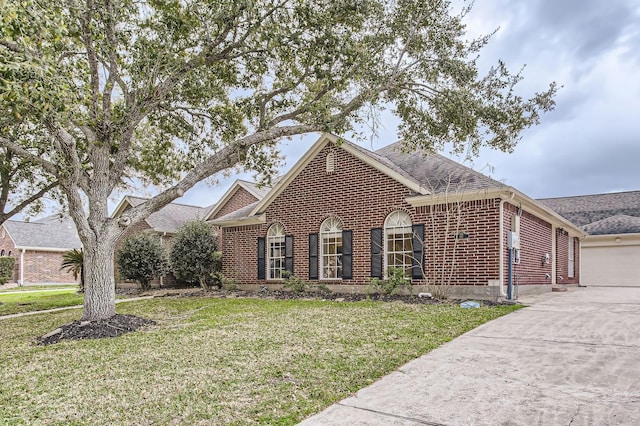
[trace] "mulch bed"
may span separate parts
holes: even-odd
[[[70,340],[91,339],[117,337],[128,332],[135,331],[143,327],[156,324],[155,321],[150,320],[131,315],[124,315],[118,314],[107,319],[95,321],[74,321],[64,325],[59,328],[36,339],[36,344],[43,345],[47,345],[57,343],[63,340]]]

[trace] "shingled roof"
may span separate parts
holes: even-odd
[[[146,223],[156,232],[176,233],[183,224],[192,220],[203,219],[213,206],[205,207],[200,207],[175,203],[170,203],[158,211],[153,213],[146,219]],[[136,206],[148,200],[140,197],[128,196],[125,198],[132,206]]]
[[[439,154],[428,153],[424,151],[417,151],[409,153],[402,152],[402,142],[400,141],[375,151],[378,156],[383,157],[431,192],[437,194],[454,191],[471,191],[483,189],[504,187],[505,185],[481,173]]]
[[[6,221],[3,225],[17,248],[36,248],[40,249],[67,250],[77,248],[81,248],[82,244],[78,237],[75,225],[71,219],[67,217],[62,218],[58,215],[54,215],[32,222],[26,222],[10,220]]]
[[[591,235],[640,233],[640,191],[623,192],[543,199],[537,200],[562,216],[579,226]]]

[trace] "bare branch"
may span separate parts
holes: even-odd
[[[4,212],[4,207],[6,204],[6,197],[4,197],[5,188],[3,188],[3,198],[0,202],[0,206],[3,206],[2,211],[0,211],[0,224],[4,223],[4,222],[24,209],[29,205],[44,196],[45,194],[58,185],[58,181],[53,181],[41,189],[36,193],[32,195],[15,206],[8,212]]]

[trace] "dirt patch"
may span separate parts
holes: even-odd
[[[118,314],[108,319],[93,321],[74,321],[64,325],[59,328],[36,339],[36,344],[43,345],[47,345],[57,343],[63,340],[70,340],[91,339],[116,337],[129,332],[135,331],[143,327],[155,324],[155,321],[134,316]]]

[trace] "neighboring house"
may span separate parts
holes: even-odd
[[[582,241],[581,248],[582,267],[581,272],[581,283],[587,285],[620,286],[640,286],[640,191],[624,192],[543,199],[539,201],[582,228],[589,235]]]
[[[240,208],[231,205],[232,196],[216,205],[217,215],[211,215],[210,221],[222,229],[223,273],[244,288],[280,287],[284,270],[313,283],[321,282],[334,290],[365,292],[372,277],[383,278],[390,267],[403,268],[418,292],[429,285],[444,285],[451,296],[493,298],[505,296],[509,279],[509,243],[519,241],[520,252],[512,251],[514,257],[512,283],[519,284],[519,292],[547,291],[556,283],[579,284],[579,239],[585,235],[582,230],[550,209],[514,189],[442,156],[419,153],[403,154],[399,143],[372,152],[331,135],[323,135],[285,176],[260,200]]]
[[[62,218],[58,215],[55,215],[31,222],[8,220],[0,227],[0,256],[12,256],[16,259],[13,280],[21,285],[31,284],[71,283],[75,282],[71,274],[60,270],[63,252],[82,247],[76,231],[75,223],[69,218]]]

